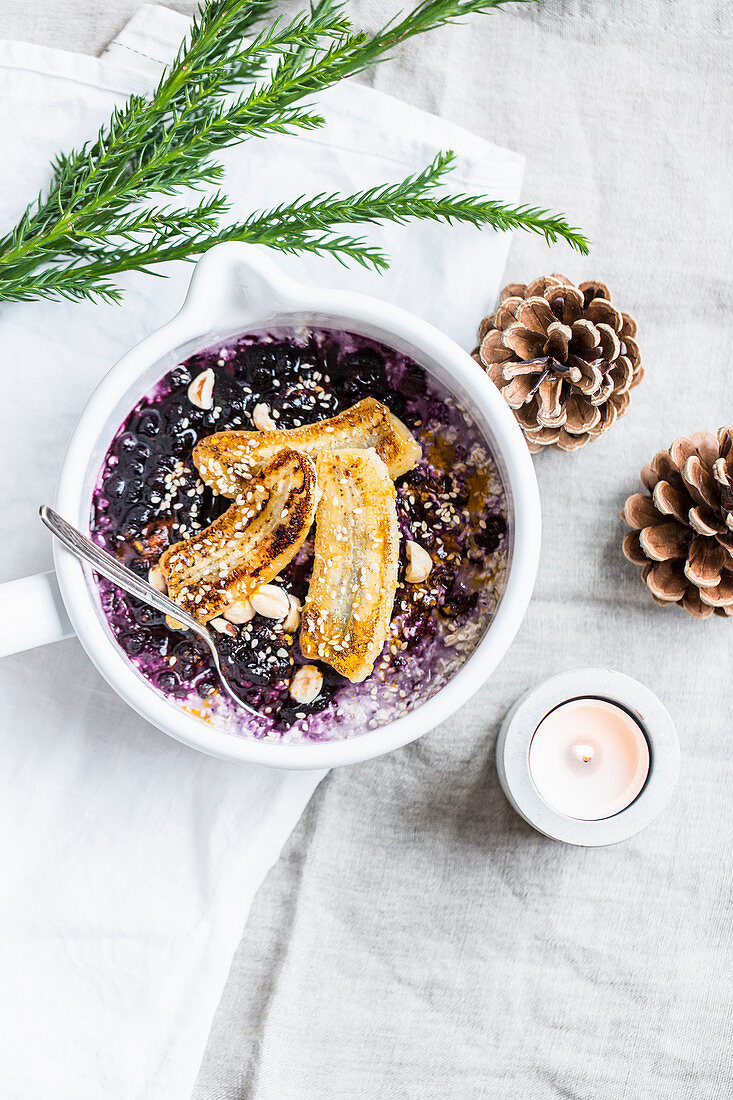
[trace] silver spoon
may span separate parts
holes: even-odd
[[[229,683],[223,670],[216,644],[208,629],[176,604],[167,596],[155,589],[68,523],[50,507],[44,505],[39,508],[40,517],[46,526],[73,555],[85,561],[114,584],[148,605],[172,617],[198,636],[206,643],[223,687],[236,704],[253,714],[260,716],[259,712],[241,698]]]

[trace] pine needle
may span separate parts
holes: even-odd
[[[320,0],[288,20],[272,17],[272,0],[211,0],[201,6],[186,40],[149,99],[135,94],[112,115],[93,141],[54,160],[50,187],[30,204],[15,227],[0,240],[0,300],[22,301],[37,298],[96,299],[115,303],[122,298],[114,276],[132,270],[151,272],[164,261],[194,258],[220,241],[251,241],[291,253],[311,252],[384,271],[389,259],[360,236],[346,234],[338,227],[426,220],[467,223],[503,231],[519,229],[542,234],[549,243],[563,239],[583,254],[588,251],[587,239],[562,216],[529,206],[511,207],[483,196],[445,193],[438,188],[454,162],[452,153],[441,153],[429,167],[405,180],[349,195],[327,194],[298,198],[227,225],[229,202],[221,190],[224,170],[216,157],[221,150],[248,139],[320,127],[324,119],[307,103],[318,93],[390,56],[396,46],[414,36],[501,6],[505,0],[423,0],[407,13],[396,16],[372,37],[352,28],[339,2]],[[198,190],[205,193],[199,201],[189,198]],[[164,202],[177,196],[178,204]]]

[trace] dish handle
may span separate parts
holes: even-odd
[[[197,261],[183,308],[179,317],[186,315],[196,319],[196,326],[200,331],[200,317],[206,317],[220,328],[235,327],[245,330],[250,324],[260,326],[281,312],[289,312],[301,305],[306,289],[285,275],[262,246],[238,242],[225,242],[211,248]]]
[[[75,632],[67,615],[58,585],[54,570],[0,584],[0,657],[30,649],[73,636]]]

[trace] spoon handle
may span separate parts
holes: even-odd
[[[201,624],[164,594],[155,589],[145,581],[79,532],[50,507],[44,505],[38,510],[42,521],[67,549],[77,557],[85,561],[114,584],[151,606],[171,617],[204,638],[206,633]]]

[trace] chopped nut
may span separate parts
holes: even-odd
[[[210,410],[213,406],[213,393],[215,378],[213,370],[210,368],[200,373],[193,379],[188,388],[187,392],[188,398],[193,405],[203,410]]]
[[[232,637],[236,637],[237,633],[235,627],[223,617],[217,617],[209,621],[209,626],[219,633],[225,633]]]
[[[255,610],[250,600],[245,598],[237,601],[230,605],[223,614],[223,617],[231,623],[240,625],[251,621],[255,614]]]
[[[254,408],[252,414],[252,419],[256,428],[261,431],[272,431],[277,429],[277,424],[270,414],[269,406],[265,403],[259,403]]]
[[[288,593],[289,607],[289,611],[283,623],[283,627],[286,632],[293,634],[298,628],[300,624],[302,606],[301,601],[292,595]]]
[[[416,542],[408,540],[406,544],[407,564],[405,572],[405,580],[409,583],[422,583],[429,575],[433,566],[432,560],[429,554],[421,545]]]
[[[155,589],[163,594],[167,594],[167,583],[165,575],[161,567],[156,564],[148,571],[148,584]]]
[[[270,584],[265,584],[250,599],[255,612],[267,618],[274,619],[284,619],[290,611],[290,604],[288,594],[278,586]]]
[[[314,665],[306,665],[299,668],[290,682],[289,693],[292,699],[297,703],[308,704],[314,701],[320,693],[323,682],[323,676],[320,670]]]

